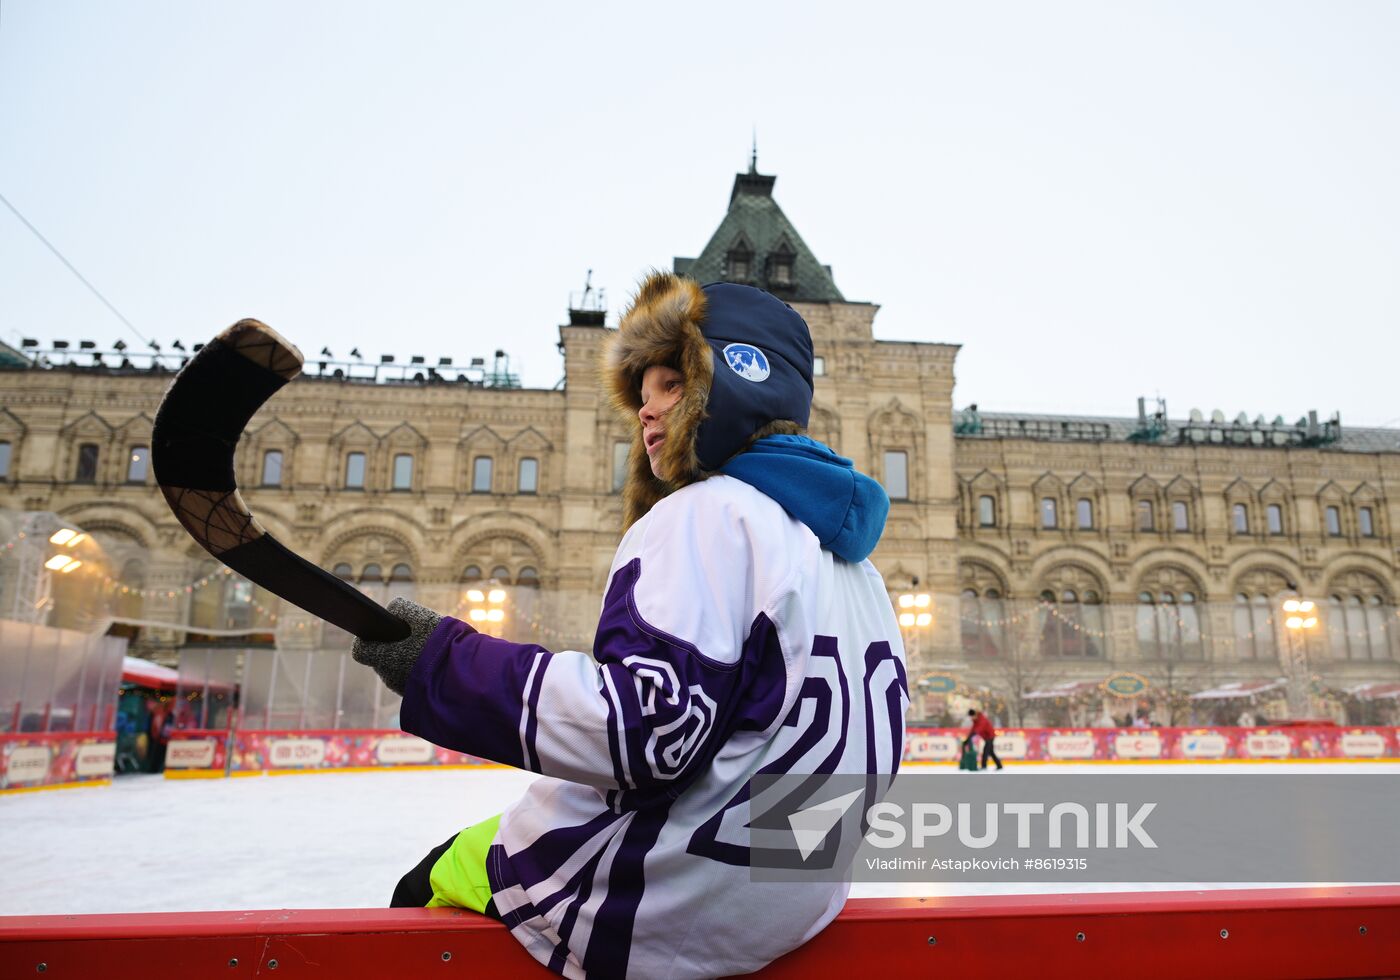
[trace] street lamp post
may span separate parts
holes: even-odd
[[[1318,624],[1315,602],[1306,599],[1288,598],[1283,604],[1284,624],[1289,640],[1289,665],[1288,701],[1290,717],[1295,720],[1305,718],[1309,712],[1309,665],[1306,644],[1308,632],[1316,628]]]
[[[491,632],[493,628],[499,631],[506,618],[504,606],[507,595],[504,589],[492,586],[488,591],[474,588],[467,591],[467,599],[472,604],[468,610],[468,617],[475,628],[484,632]]]
[[[931,596],[927,593],[902,593],[897,600],[899,608],[898,622],[906,637],[906,654],[911,666],[922,669],[920,654],[920,635],[931,627],[933,620],[931,610]]]

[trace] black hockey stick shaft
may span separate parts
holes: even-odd
[[[365,640],[397,641],[409,635],[409,626],[349,584],[292,552],[259,525],[239,494],[234,463],[235,446],[255,411],[302,370],[302,354],[273,330],[256,320],[244,319],[216,336],[182,368],[163,398],[155,418],[152,440],[152,465],[157,482],[177,518],[202,547],[229,568],[293,604]]]

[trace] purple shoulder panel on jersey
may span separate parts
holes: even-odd
[[[401,728],[440,746],[520,768],[538,768],[538,760],[528,759],[519,730],[523,707],[532,696],[538,698],[537,677],[542,677],[551,654],[539,646],[514,643],[486,635],[451,617],[445,617],[430,636],[408,680],[401,711]]]

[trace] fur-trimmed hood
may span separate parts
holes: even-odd
[[[656,272],[646,278],[603,351],[601,373],[613,404],[629,425],[633,435],[624,489],[624,527],[629,527],[669,492],[704,478],[762,434],[802,432],[808,422],[812,392],[812,344],[807,325],[793,309],[774,296],[753,287],[721,282],[704,286],[678,275]],[[640,419],[642,375],[651,365],[664,365],[679,371],[684,379],[684,393],[666,417],[666,437],[658,457],[659,479],[653,472],[644,446]]]

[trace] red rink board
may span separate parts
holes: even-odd
[[[758,975],[771,978],[980,974],[1019,977],[1374,977],[1400,974],[1400,886],[1360,886],[1339,888],[853,900],[825,932]],[[0,976],[147,978],[152,976],[345,978],[443,976],[551,976],[526,956],[502,925],[464,911],[416,910],[306,910],[65,916],[0,917]]]

